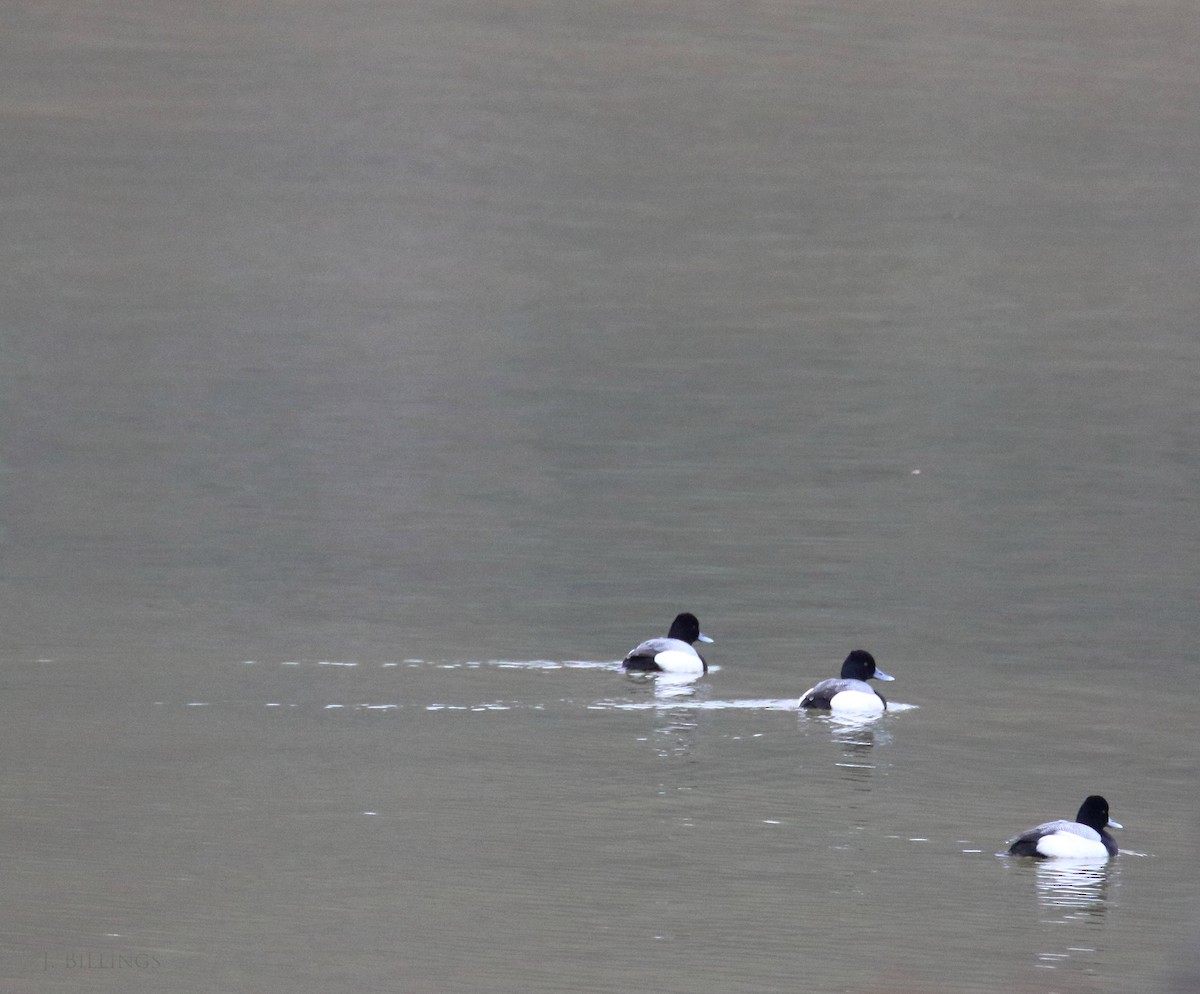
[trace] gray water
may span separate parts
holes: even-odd
[[[494,0],[191,4],[6,4],[0,36],[0,502],[2,703],[0,985],[6,992],[860,992],[864,994],[1188,991],[1197,935],[1197,429],[1200,23],[1190,2],[558,3]],[[1037,866],[996,856],[1009,834],[1074,809],[1092,791],[1110,798],[1124,854],[1102,868]],[[796,697],[859,645],[896,676],[889,714],[859,726],[796,712]],[[686,608],[715,639],[708,676],[683,688],[625,679],[615,661]]]

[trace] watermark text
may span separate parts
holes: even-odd
[[[153,970],[161,967],[161,962],[154,954],[89,951],[68,951],[60,953],[44,953],[42,957],[42,966],[44,971],[57,970],[70,971],[95,970]]]

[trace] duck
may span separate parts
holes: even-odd
[[[823,680],[803,694],[799,702],[800,708],[851,711],[862,713],[882,712],[887,709],[887,700],[865,681],[872,679],[892,682],[895,678],[879,669],[873,656],[864,649],[855,649],[849,653],[842,665],[840,677]]]
[[[1110,818],[1108,801],[1101,795],[1090,795],[1083,802],[1076,815],[1075,821],[1061,820],[1048,822],[1026,830],[1006,843],[1009,854],[1039,858],[1076,858],[1105,859],[1118,853],[1117,843],[1105,829],[1124,827]]]
[[[654,638],[642,642],[627,654],[621,665],[628,672],[660,672],[685,675],[701,675],[707,672],[708,666],[706,661],[694,647],[694,642],[713,643],[712,639],[700,631],[699,622],[694,614],[686,612],[679,614],[673,621],[665,638]]]

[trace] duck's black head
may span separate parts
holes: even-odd
[[[698,640],[708,642],[712,641],[701,633],[698,620],[694,614],[685,612],[678,615],[674,620],[671,626],[667,637],[692,644]]]
[[[874,657],[867,651],[860,649],[855,649],[847,656],[842,665],[841,678],[865,681],[873,678],[885,681],[893,681],[893,677],[878,669]]]
[[[1110,824],[1110,811],[1108,802],[1102,795],[1092,795],[1087,797],[1080,807],[1076,817],[1076,822],[1090,827],[1099,832]]]

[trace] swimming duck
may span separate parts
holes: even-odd
[[[1105,859],[1118,853],[1117,843],[1105,829],[1124,827],[1111,819],[1107,799],[1098,795],[1091,795],[1085,799],[1078,811],[1075,821],[1059,820],[1045,823],[1029,829],[1007,842],[1008,852],[1013,855],[1046,858],[1088,858]]]
[[[674,674],[699,675],[707,672],[707,663],[692,645],[697,641],[711,643],[712,639],[701,633],[697,619],[693,614],[685,612],[675,618],[666,637],[650,639],[641,643],[626,656],[621,665],[629,672],[662,672]]]
[[[854,711],[861,713],[881,712],[887,708],[887,700],[865,681],[872,679],[892,682],[893,677],[878,669],[874,657],[866,650],[856,649],[847,656],[842,665],[840,678],[833,678],[822,681],[804,693],[799,702],[800,708]]]

